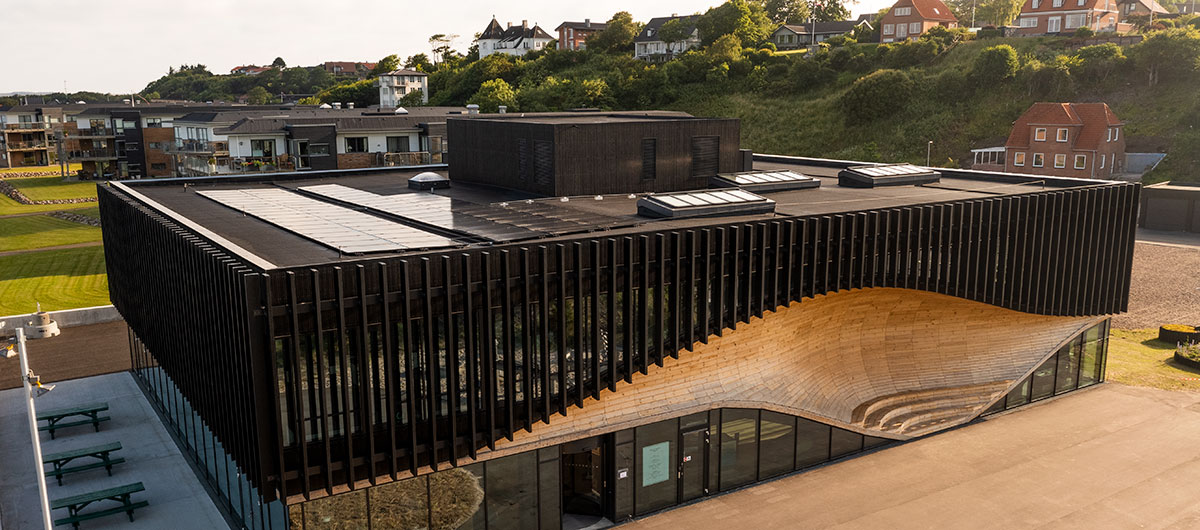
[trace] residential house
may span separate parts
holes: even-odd
[[[882,43],[899,42],[916,38],[933,27],[940,26],[954,28],[958,26],[957,19],[948,7],[940,0],[899,0],[888,11],[881,20],[880,40]]]
[[[1125,165],[1125,136],[1122,123],[1105,103],[1066,103],[1040,102],[1033,105],[1016,120],[1005,146],[1003,168],[1006,172],[1083,178],[1108,179],[1123,172]]]
[[[832,37],[849,33],[857,27],[864,27],[868,30],[873,29],[868,19],[861,17],[857,20],[821,22],[802,24],[782,24],[770,35],[770,40],[778,50],[791,50],[823,42]]]
[[[1081,27],[1087,27],[1097,32],[1122,30],[1121,19],[1118,9],[1118,0],[1025,0],[1018,19],[1018,35],[1034,35],[1072,33]]]
[[[674,14],[670,17],[659,17],[653,18],[648,22],[634,39],[635,48],[634,57],[638,59],[655,62],[668,60],[677,55],[700,46],[701,41],[699,32],[695,25],[699,15],[678,16]],[[681,20],[691,28],[690,35],[682,41],[666,42],[662,40],[658,33],[662,26],[670,20]]]
[[[390,108],[399,107],[402,99],[411,92],[418,90],[422,92],[422,103],[428,103],[429,92],[428,87],[428,74],[419,71],[404,69],[400,69],[383,74],[378,78],[377,85],[379,89],[381,107]]]
[[[566,21],[560,24],[556,29],[558,34],[557,43],[557,48],[561,50],[581,50],[586,49],[586,40],[593,35],[607,28],[607,23],[594,23],[589,19],[585,19],[584,22],[574,22]]]
[[[257,75],[267,71],[271,70],[271,67],[263,67],[252,65],[245,65],[243,66],[239,66],[231,69],[230,73],[236,75]]]
[[[377,63],[365,62],[341,61],[327,61],[321,65],[330,75],[337,76],[355,76],[361,78],[365,78],[366,74],[375,68]]]
[[[476,41],[480,59],[497,52],[514,56],[521,56],[532,51],[542,50],[554,38],[537,25],[529,27],[527,20],[522,20],[521,25],[515,27],[510,21],[506,29],[502,27],[494,16],[488,25]]]
[[[1171,16],[1171,13],[1155,0],[1117,0],[1121,20],[1126,21],[1132,16],[1136,17],[1161,18],[1165,16]]]

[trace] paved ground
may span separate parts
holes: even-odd
[[[1113,318],[1113,327],[1123,329],[1155,328],[1165,323],[1200,324],[1200,250],[1200,246],[1178,245],[1179,241],[1195,240],[1200,245],[1200,236],[1188,238],[1177,235],[1174,243],[1166,244],[1139,241],[1135,246],[1129,308],[1128,312]]]
[[[109,323],[66,328],[57,337],[27,341],[31,369],[40,376],[43,382],[54,382],[129,370],[131,366],[126,323],[120,321]],[[6,389],[20,387],[19,361],[15,358],[5,359],[0,358],[0,389]]]
[[[105,401],[111,406],[108,414],[113,420],[104,423],[99,434],[90,427],[76,427],[57,432],[55,441],[41,432],[43,453],[50,453],[118,441],[124,446],[117,454],[128,461],[115,467],[110,478],[103,469],[86,471],[67,476],[62,487],[50,480],[47,487],[51,499],[137,482],[144,482],[146,491],[134,496],[134,500],[147,500],[151,506],[135,511],[135,523],[120,514],[83,523],[83,527],[92,530],[109,528],[124,530],[153,529],[209,529],[227,528],[226,524],[128,372],[93,377],[59,383],[53,391],[36,400],[40,411],[86,402]],[[33,453],[30,441],[22,389],[0,391],[0,446],[4,449],[0,462],[0,525],[5,530],[22,530],[41,528],[37,485],[32,481]],[[59,518],[65,515],[65,509],[53,514]]]
[[[1131,387],[1110,383],[954,430],[656,515],[622,527],[632,529],[824,528],[869,529],[1153,528],[1172,529],[1200,528],[1200,505],[1195,488],[1200,479],[1200,394]]]

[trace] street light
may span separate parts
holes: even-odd
[[[53,529],[43,466],[34,401],[34,398],[43,395],[53,389],[55,385],[42,385],[39,378],[29,369],[24,328],[18,326],[15,330],[15,345],[16,353],[19,357],[31,439],[34,451],[34,458],[44,526],[45,530]],[[10,344],[5,350],[4,357],[12,358],[14,346]],[[0,322],[0,328],[4,328],[5,322]]]

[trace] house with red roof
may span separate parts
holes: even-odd
[[[1071,103],[1039,102],[1027,109],[1015,122],[1004,148],[1003,170],[1007,172],[1083,178],[1108,179],[1125,171],[1125,136],[1122,123],[1105,103]]]
[[[958,20],[942,0],[898,0],[888,11],[881,20],[880,37],[882,43],[899,42],[916,38],[933,27],[942,26],[953,28],[958,26]]]
[[[1072,33],[1081,27],[1087,27],[1097,32],[1121,31],[1128,27],[1120,27],[1119,0],[1025,0],[1018,18],[1019,35],[1034,35]]]

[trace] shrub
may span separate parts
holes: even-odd
[[[1006,43],[984,49],[977,57],[972,68],[972,74],[978,83],[987,84],[999,82],[1014,78],[1017,73],[1019,66],[1017,54],[1014,48]]]
[[[1121,47],[1113,43],[1102,44],[1082,47],[1073,55],[1078,61],[1076,73],[1085,79],[1093,83],[1097,83],[1105,81],[1111,73],[1124,63],[1126,58]]]
[[[1087,39],[1092,37],[1096,34],[1092,29],[1086,26],[1081,26],[1074,31],[1073,37],[1079,39]]]
[[[758,47],[761,50],[768,50],[772,52],[778,51],[776,46],[773,42],[767,41]]]
[[[497,112],[500,105],[504,105],[508,106],[509,110],[516,110],[516,93],[508,83],[502,79],[492,79],[481,84],[478,90],[467,102],[478,104],[481,112]]]
[[[837,72],[831,69],[826,67],[818,61],[812,60],[801,59],[794,62],[789,70],[788,75],[794,88],[799,91],[806,91],[826,85],[833,81],[837,76]]]
[[[914,85],[913,81],[906,73],[896,70],[885,69],[874,72],[855,81],[851,86],[839,99],[838,103],[849,122],[868,122],[891,114],[904,106],[911,96]]]

